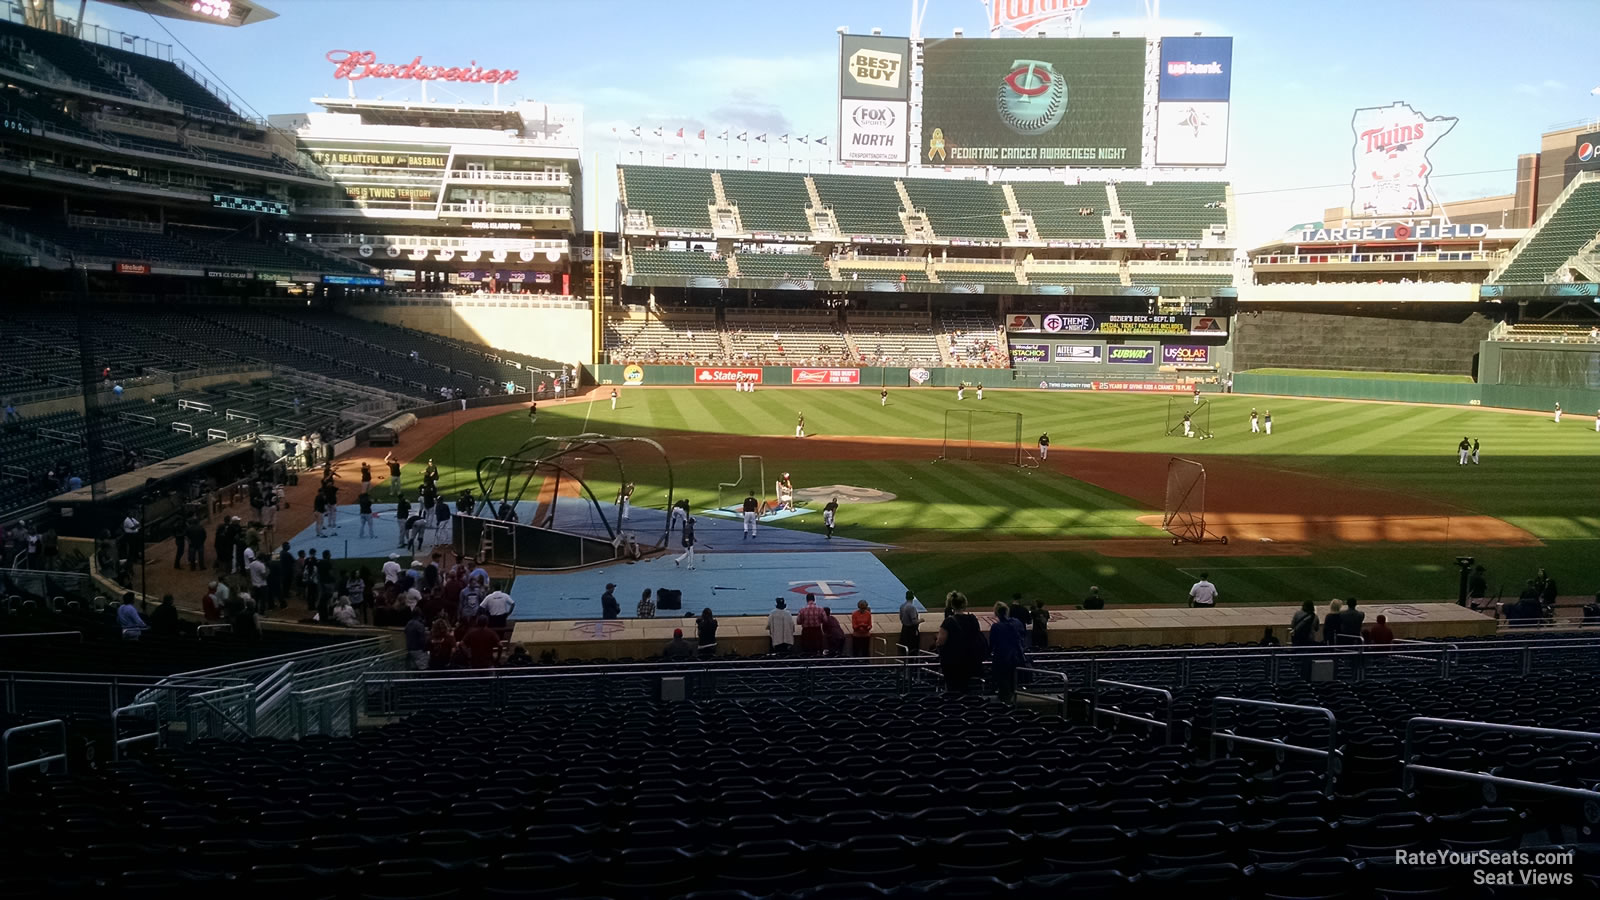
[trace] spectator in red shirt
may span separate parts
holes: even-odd
[[[853,656],[864,657],[871,655],[870,645],[873,622],[873,618],[869,605],[866,600],[861,600],[851,617],[852,629]]]
[[[477,669],[494,667],[500,642],[499,635],[488,627],[489,621],[488,616],[480,615],[475,621],[474,626],[467,631],[462,640],[468,654],[470,667]]]
[[[1371,644],[1380,644],[1385,645],[1392,644],[1394,640],[1394,633],[1387,624],[1386,617],[1381,614],[1377,616],[1375,624],[1366,631],[1367,641]]]
[[[818,607],[813,594],[807,593],[806,604],[796,615],[796,623],[801,629],[799,644],[802,651],[815,653],[823,650],[823,627],[825,618],[822,608]]]

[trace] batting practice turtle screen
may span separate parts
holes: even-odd
[[[925,42],[921,164],[1072,167],[1138,167],[1140,160],[1145,43],[1142,39],[938,39]]]

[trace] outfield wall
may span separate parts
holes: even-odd
[[[1331,399],[1378,400],[1550,411],[1558,401],[1570,413],[1587,416],[1600,409],[1600,389],[1523,385],[1452,383],[1374,379],[1353,379],[1313,376],[1240,374],[1234,375],[1237,393]]]
[[[682,386],[692,385],[730,389],[739,380],[767,386],[898,388],[915,387],[953,388],[961,384],[1000,387],[1070,390],[1189,392],[1192,388],[1183,376],[1150,372],[1134,375],[1121,371],[1072,370],[1059,372],[1057,367],[1041,366],[1029,369],[865,367],[673,366],[656,365],[626,366],[608,365],[584,366],[586,378],[599,385]],[[1215,390],[1209,384],[1203,390]]]

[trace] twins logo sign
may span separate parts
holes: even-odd
[[[1067,332],[1082,333],[1093,332],[1095,328],[1095,320],[1091,316],[1081,315],[1049,314],[1044,317],[1042,321],[1043,330],[1047,332]]]
[[[812,581],[790,581],[789,592],[802,596],[809,594],[815,594],[822,600],[852,596],[858,593],[856,583],[852,580],[816,580]]]
[[[1006,127],[1021,135],[1041,135],[1056,127],[1062,120],[1068,105],[1068,90],[1065,78],[1049,63],[1033,60],[1014,60],[1012,70],[1002,78],[997,97],[999,117]]]

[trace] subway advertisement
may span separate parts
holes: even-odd
[[[925,41],[924,64],[921,166],[1026,166],[1119,168],[1140,166],[1145,41],[1120,38],[966,40],[951,38]]]

